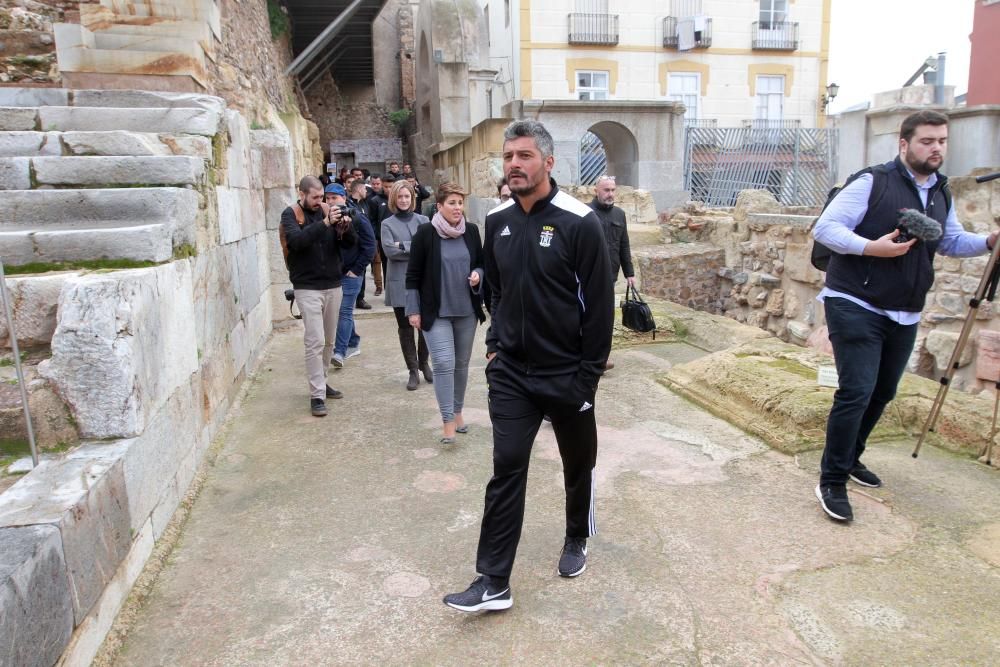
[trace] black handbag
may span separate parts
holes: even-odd
[[[621,303],[622,313],[622,325],[631,330],[644,333],[652,331],[654,341],[655,339],[656,325],[650,308],[642,299],[638,291],[629,284],[626,289],[625,298]]]

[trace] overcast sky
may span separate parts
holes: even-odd
[[[956,95],[967,93],[970,50],[969,36],[972,31],[975,0],[833,0],[828,82],[840,84],[840,92],[830,107],[831,114],[872,99],[874,93],[900,88],[925,60],[944,50],[947,57],[945,77],[946,85],[954,85]]]

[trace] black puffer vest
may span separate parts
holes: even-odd
[[[933,259],[939,242],[927,242],[920,240],[905,254],[894,258],[834,254],[831,258],[826,277],[826,287],[849,294],[881,309],[920,312],[924,307],[926,295],[934,281]],[[898,156],[894,161],[886,164],[887,178],[887,189],[854,230],[857,235],[874,240],[894,230],[897,223],[897,212],[905,207],[923,212],[944,226],[948,213],[944,191],[948,178],[938,172],[936,184],[929,190],[926,209],[922,204],[917,188]]]

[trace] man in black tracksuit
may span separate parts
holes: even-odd
[[[613,321],[613,293],[608,254],[601,223],[587,206],[559,190],[549,175],[553,165],[551,134],[537,121],[515,121],[505,130],[504,172],[514,197],[487,214],[484,247],[486,281],[491,295],[491,325],[487,335],[487,377],[494,442],[494,473],[488,485],[477,557],[478,576],[467,591],[446,596],[445,603],[462,611],[509,609],[512,600],[508,583],[522,526],[530,450],[544,415],[550,416],[562,459],[566,489],[566,537],[558,568],[560,576],[575,577],[586,569],[586,539],[596,533],[593,490],[597,443],[594,409],[596,389],[610,350]]]

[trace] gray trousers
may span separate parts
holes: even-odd
[[[312,399],[325,399],[326,379],[335,343],[338,318],[342,297],[342,289],[337,287],[326,290],[312,290],[296,289],[294,293],[296,302],[301,315],[304,329],[305,365]]]
[[[475,315],[460,317],[438,317],[429,331],[423,333],[430,351],[434,380],[434,388],[442,419],[445,423],[453,421],[456,413],[462,413],[468,378],[468,367],[477,324]]]

